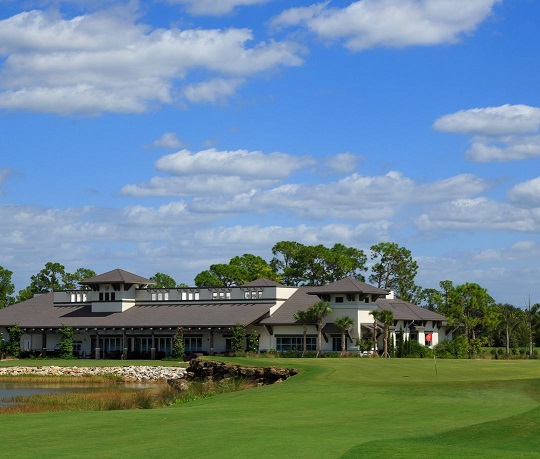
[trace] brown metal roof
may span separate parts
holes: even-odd
[[[437,313],[400,299],[377,299],[376,303],[379,309],[386,310],[393,312],[395,320],[425,320],[446,321],[445,317]]]
[[[260,323],[267,325],[292,324],[296,324],[300,323],[294,319],[294,315],[297,311],[302,310],[304,311],[310,306],[317,302],[317,299],[307,293],[307,290],[313,287],[299,287],[297,291],[289,298],[284,303],[272,316],[263,319]]]
[[[78,328],[93,327],[169,327],[173,326],[198,327],[229,327],[238,324],[247,325],[256,321],[267,314],[272,304],[258,303],[220,303],[152,304],[136,305],[124,312],[106,313],[92,313],[90,304],[83,304],[71,303],[66,306],[54,306],[54,293],[48,293],[0,310],[0,325],[9,327],[17,324],[23,328],[54,328],[59,327],[63,324]]]
[[[336,293],[359,293],[370,294],[387,295],[389,291],[375,287],[353,278],[345,278],[321,287],[311,287],[308,292],[308,294],[313,295]]]
[[[126,271],[121,269],[114,269],[114,270],[92,277],[80,282],[80,284],[88,285],[93,284],[112,283],[135,284],[155,284],[155,282],[151,280]]]

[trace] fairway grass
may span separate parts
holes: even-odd
[[[92,457],[162,457],[277,458],[436,457],[540,457],[540,366],[539,361],[438,360],[436,373],[433,360],[422,359],[252,359],[233,359],[244,364],[290,366],[300,369],[302,373],[282,383],[203,399],[164,409],[98,412],[40,413],[2,416],[2,454],[6,457],[75,457],[87,454]]]

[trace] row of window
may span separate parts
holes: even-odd
[[[200,294],[197,290],[193,292],[189,291],[182,291],[180,295],[180,301],[196,301],[200,300]],[[231,291],[214,291],[212,294],[212,300],[231,300]],[[162,292],[151,292],[151,301],[169,301],[169,292],[164,291]],[[70,302],[87,302],[88,300],[87,294],[82,292],[70,293]],[[116,301],[115,292],[99,292],[99,301]],[[263,291],[247,291],[243,293],[245,299],[262,299],[263,295]]]
[[[182,291],[180,296],[182,301],[196,301],[200,300],[200,293],[197,291],[192,292],[190,291]],[[212,291],[212,300],[231,300],[231,291]],[[169,292],[155,292],[151,294],[151,301],[169,301]],[[244,291],[244,299],[263,299],[263,291]]]
[[[83,292],[79,292],[75,293],[75,292],[70,294],[70,302],[86,302],[87,300],[87,294]]]
[[[303,351],[303,336],[282,336],[280,337],[276,337],[276,351]],[[317,350],[317,336],[306,336],[306,347],[308,351]]]

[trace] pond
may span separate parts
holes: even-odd
[[[0,382],[0,407],[9,406],[15,403],[9,400],[13,397],[24,396],[29,396],[39,394],[54,394],[70,392],[77,390],[80,391],[81,387],[74,386],[73,384],[68,385],[57,383],[42,383]],[[90,387],[85,386],[85,390]]]

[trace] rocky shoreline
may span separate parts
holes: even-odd
[[[36,376],[62,376],[77,377],[100,376],[108,375],[120,377],[128,381],[155,381],[177,379],[183,378],[187,368],[180,367],[148,366],[88,367],[81,367],[39,366],[35,367],[21,366],[12,366],[10,367],[0,367],[0,376],[21,376],[25,375]]]

